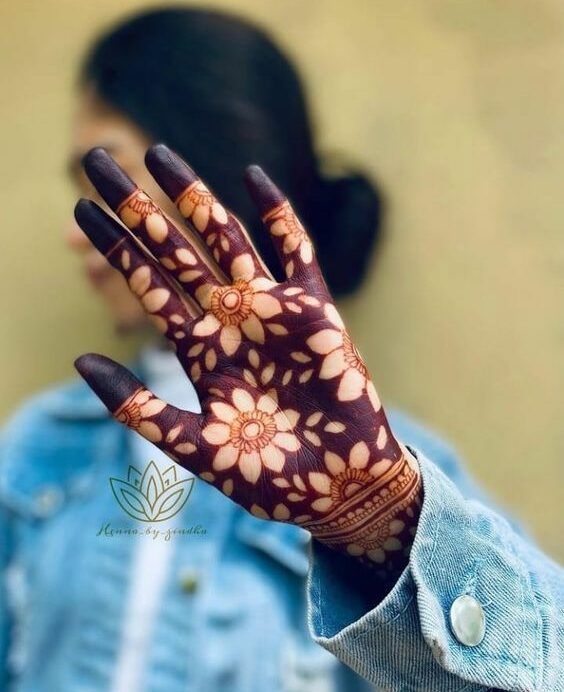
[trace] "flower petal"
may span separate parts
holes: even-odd
[[[370,560],[379,564],[384,563],[386,558],[385,552],[380,548],[373,548],[375,549],[368,550],[366,554]]]
[[[226,423],[230,423],[236,418],[238,414],[237,409],[230,405],[224,402],[213,402],[210,407],[213,412],[217,418]]]
[[[264,329],[261,322],[255,313],[252,312],[247,319],[240,323],[241,328],[248,338],[258,343],[263,344],[265,340],[265,336]]]
[[[324,458],[325,464],[327,468],[334,477],[346,469],[346,465],[344,461],[340,456],[335,453],[326,450]]]
[[[146,403],[141,405],[140,408],[141,415],[144,417],[149,417],[155,415],[160,412],[166,407],[166,403],[160,399],[155,397],[156,398],[151,399]]]
[[[268,468],[276,472],[281,472],[284,466],[285,460],[285,456],[283,452],[274,445],[270,444],[260,450],[260,454],[263,464]]]
[[[253,309],[258,316],[264,319],[270,318],[282,312],[281,303],[273,296],[266,293],[258,293],[254,295],[253,302]]]
[[[129,278],[128,282],[131,289],[137,296],[142,296],[149,288],[151,281],[151,271],[148,265],[141,265],[143,266],[136,268]]]
[[[222,224],[226,224],[228,220],[228,216],[226,211],[220,203],[216,201],[212,206],[212,214],[214,219],[218,222]]]
[[[202,435],[207,442],[213,445],[224,445],[230,438],[230,426],[224,423],[213,423],[206,426],[202,431]]]
[[[324,358],[319,375],[320,379],[330,379],[341,374],[346,369],[347,365],[344,356],[344,351],[342,348],[338,348]]]
[[[284,253],[288,254],[296,249],[300,243],[300,238],[299,234],[295,233],[287,233],[283,246]]]
[[[255,268],[253,260],[249,253],[245,253],[237,256],[233,261],[231,265],[231,274],[234,279],[240,279],[251,280],[255,273]]]
[[[365,468],[368,462],[370,455],[369,449],[367,445],[364,441],[358,441],[352,448],[350,452],[349,459],[349,463],[351,467],[360,469]]]
[[[393,519],[389,525],[389,531],[390,535],[396,535],[400,533],[405,527],[405,523],[401,520],[397,519]]]
[[[359,371],[354,368],[349,368],[344,373],[338,388],[337,397],[340,401],[349,401],[358,399],[362,394],[366,383],[366,379]]]
[[[336,330],[327,328],[319,331],[307,339],[306,342],[310,349],[319,354],[325,355],[338,348],[343,345],[343,337],[341,332]]]
[[[268,395],[264,393],[259,399],[257,403],[257,408],[267,413],[271,414],[275,412],[278,406],[276,401]]]
[[[288,228],[284,220],[285,219],[279,219],[273,223],[270,228],[270,233],[276,236],[284,235],[288,232]]]
[[[155,242],[160,243],[164,242],[168,235],[168,225],[164,217],[159,213],[154,212],[148,215],[145,221],[145,227],[148,234]]]
[[[142,304],[149,313],[154,313],[162,309],[172,294],[168,289],[162,288],[156,288],[145,293],[141,300]]]
[[[388,435],[386,429],[384,425],[380,425],[380,426],[376,442],[377,447],[379,450],[383,450],[387,443],[388,439]],[[367,389],[368,391],[368,386]]]
[[[255,403],[253,398],[247,391],[240,388],[233,389],[232,398],[233,402],[239,411],[243,412],[247,411],[251,411],[255,410]]]
[[[307,264],[311,263],[313,258],[313,249],[312,245],[310,241],[306,239],[304,239],[301,244],[300,249],[300,256],[303,262]]]
[[[227,444],[219,448],[213,460],[213,466],[214,470],[219,471],[232,467],[236,463],[239,454],[239,450],[231,444]]]
[[[271,440],[278,446],[288,451],[296,451],[300,448],[300,444],[296,436],[290,433],[286,432],[277,432]]]
[[[220,323],[214,315],[209,312],[205,317],[196,324],[193,330],[193,335],[198,336],[208,336],[216,332],[219,328],[221,326]]]
[[[140,391],[134,396],[133,401],[139,405],[143,404],[143,403],[148,401],[152,396],[151,392],[146,389],[144,389]]]
[[[401,541],[394,537],[388,537],[382,546],[385,550],[390,551],[397,551],[401,549],[402,545]]]
[[[257,451],[247,453],[243,452],[239,459],[239,466],[241,473],[246,480],[251,483],[256,483],[260,475],[262,466],[260,457]]]
[[[332,507],[333,501],[331,497],[325,497],[315,500],[311,505],[312,509],[321,512],[326,512]]]
[[[278,411],[274,416],[278,431],[285,431],[292,430],[298,422],[300,415],[298,412],[292,409],[287,409],[283,411]]]
[[[214,290],[214,286],[208,283],[206,283],[198,287],[195,291],[195,296],[197,300],[200,304],[203,309],[207,311],[210,307],[211,301],[211,296]]]
[[[325,495],[329,495],[331,490],[331,478],[327,474],[318,472],[309,472],[308,477],[310,483],[314,489],[320,493]]]
[[[276,283],[272,281],[265,277],[256,277],[249,282],[249,284],[255,293],[268,291],[276,286]]]
[[[328,319],[339,329],[344,329],[344,324],[335,306],[331,303],[327,303],[325,306],[325,314]]]
[[[149,421],[142,421],[139,426],[138,431],[142,436],[146,438],[152,442],[158,442],[162,440],[162,433],[159,427],[155,424]]]
[[[197,205],[193,212],[191,219],[193,223],[197,230],[201,232],[204,231],[208,223],[210,214],[210,209],[206,204]]]
[[[221,329],[220,336],[220,343],[226,355],[230,356],[234,354],[240,346],[242,338],[240,329],[233,325],[226,325]]]

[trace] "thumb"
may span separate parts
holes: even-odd
[[[74,363],[77,370],[108,409],[114,418],[154,444],[175,461],[197,472],[194,467],[197,461],[195,453],[201,430],[201,416],[178,408],[163,401],[152,392],[129,371],[125,367],[109,358],[98,354],[91,353],[80,356]],[[194,455],[193,461],[189,459],[190,455]]]

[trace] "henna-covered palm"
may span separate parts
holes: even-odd
[[[124,276],[159,329],[173,345],[200,398],[202,414],[183,411],[159,399],[122,366],[96,353],[79,357],[75,366],[117,419],[157,445],[176,462],[198,474],[258,517],[295,523],[309,530],[321,542],[392,572],[405,565],[419,514],[421,487],[417,464],[409,451],[394,438],[366,366],[350,338],[333,303],[315,259],[312,243],[284,196],[257,166],[247,169],[246,183],[274,242],[288,279],[278,284],[261,261],[240,222],[218,202],[184,162],[163,145],[156,145],[148,151],[145,164],[188,222],[188,231],[181,232],[102,149],[95,149],[85,158],[85,170],[95,186],[129,231],[90,201],[79,201],[75,218],[97,247]]]

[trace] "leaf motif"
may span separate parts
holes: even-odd
[[[110,483],[115,497],[118,503],[125,512],[134,518],[143,521],[151,521],[151,509],[145,497],[139,489],[125,481],[114,478],[110,478]]]
[[[140,488],[142,475],[138,469],[134,466],[130,465],[128,469],[128,473],[127,480],[131,485],[135,487]]]
[[[154,521],[163,521],[170,518],[178,513],[184,506],[191,492],[193,486],[194,478],[189,478],[178,482],[166,489],[159,497],[153,510]]]
[[[147,485],[146,498],[152,510],[159,495],[154,477],[150,477]]]
[[[172,465],[165,470],[162,474],[162,478],[165,488],[177,482],[177,478],[176,465]]]
[[[143,474],[141,481],[141,491],[148,500],[151,505],[155,504],[149,499],[151,494],[154,501],[163,492],[165,488],[160,471],[153,460],[147,466]],[[154,484],[154,488],[149,486]]]

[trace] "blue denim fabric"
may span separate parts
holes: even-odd
[[[498,681],[522,679],[538,685],[510,689],[557,689],[537,686],[549,680],[549,666],[556,666],[554,631],[559,621],[548,582],[557,569],[528,543],[520,543],[507,523],[478,504],[465,503],[437,466],[473,497],[484,497],[463,472],[450,449],[404,415],[393,413],[390,420],[397,436],[432,459],[435,465],[422,460],[427,498],[410,569],[374,611],[355,605],[354,590],[333,577],[331,563],[314,549],[310,590],[310,625],[319,641],[372,682],[368,682],[316,643],[308,630],[306,580],[308,565],[308,534],[295,526],[259,521],[198,479],[187,504],[172,524],[180,526],[202,524],[208,532],[204,538],[178,539],[144,671],[146,692],[199,690],[324,692],[331,689],[349,692],[373,689],[372,683],[394,680],[389,689],[465,689],[462,679],[491,680],[484,672],[486,659]],[[81,379],[31,398],[5,425],[0,448],[0,689],[21,692],[108,691],[116,663],[132,561],[133,542],[127,538],[104,539],[96,534],[103,523],[134,527],[139,523],[125,515],[110,492],[109,476],[126,477],[134,434],[115,423]],[[480,658],[481,648],[466,652],[454,643],[444,623],[444,610],[450,598],[469,583],[497,601],[485,607],[489,620],[486,640],[490,658]],[[200,586],[191,593],[182,588],[182,574],[197,573]],[[510,594],[509,613],[501,612],[499,592]],[[458,545],[467,544],[465,561],[456,554]],[[441,566],[454,559],[445,577],[441,578]],[[523,603],[520,628],[514,622]],[[509,562],[507,545],[515,546]]]
[[[370,586],[370,573],[357,571],[351,576],[346,563],[336,561],[330,551],[314,541],[308,583],[308,622],[314,639],[369,681],[386,690],[409,690],[474,691],[490,689],[548,692],[564,690],[564,571],[511,526],[507,520],[478,500],[467,499],[439,468],[419,451],[414,450],[419,461],[424,487],[424,502],[408,565],[389,593],[367,607],[367,594],[376,593],[375,585]],[[482,605],[486,620],[485,637],[478,646],[465,646],[458,641],[449,625],[449,610],[454,600],[463,593],[472,596]]]

